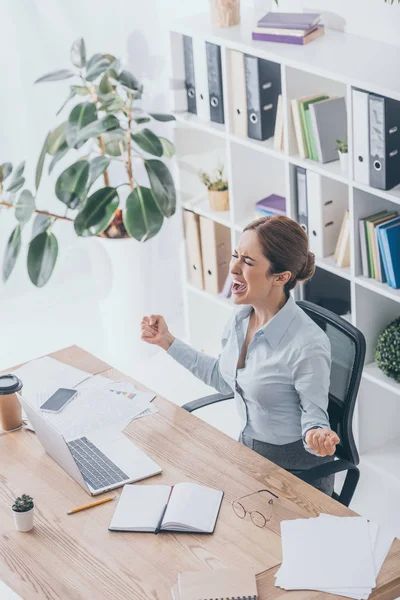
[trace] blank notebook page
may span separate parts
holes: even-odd
[[[171,495],[170,501],[163,520],[163,528],[201,531],[202,532],[212,532],[218,513],[222,497],[222,492],[214,489],[191,483],[179,483],[174,488]]]
[[[156,485],[147,486],[143,485],[125,485],[121,494],[119,502],[109,527],[110,530],[141,531],[153,532],[157,526],[159,520],[163,510],[168,500],[170,490],[170,486]]]

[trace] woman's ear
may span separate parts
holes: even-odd
[[[279,286],[282,287],[290,280],[292,275],[290,271],[286,271],[284,272],[275,274],[273,277],[273,285]]]

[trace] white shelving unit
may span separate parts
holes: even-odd
[[[288,217],[296,218],[296,202],[294,182],[294,166],[301,166],[347,185],[351,228],[351,267],[344,269],[337,267],[332,257],[316,260],[317,268],[343,279],[349,287],[351,303],[351,322],[365,334],[367,345],[366,361],[358,401],[355,421],[357,428],[356,434],[362,462],[400,484],[400,385],[383,374],[374,362],[374,350],[377,338],[382,329],[400,314],[400,291],[362,276],[358,226],[359,219],[383,209],[400,209],[400,186],[386,192],[353,181],[352,148],[352,86],[400,100],[400,57],[397,48],[341,32],[327,31],[324,37],[305,47],[251,41],[251,22],[224,29],[214,29],[205,14],[177,24],[170,35],[173,79],[182,76],[183,55],[182,36],[187,35],[220,45],[223,73],[225,125],[201,121],[195,114],[177,113],[176,133],[178,186],[181,191],[182,206],[221,223],[230,229],[233,249],[236,245],[244,226],[255,217],[254,202],[273,192],[286,197]],[[284,114],[284,152],[274,149],[272,139],[262,142],[233,135],[231,128],[231,105],[228,93],[228,52],[233,49],[281,64],[282,91]],[[322,92],[346,97],[348,120],[349,172],[341,173],[339,161],[323,164],[299,157],[290,107],[291,99]],[[189,341],[197,348],[216,355],[220,347],[220,335],[233,306],[229,300],[209,294],[190,285],[186,264],[184,268],[185,307]],[[221,160],[225,165],[230,187],[230,210],[223,213],[213,212],[209,208],[205,191],[197,175],[198,169],[213,169]]]

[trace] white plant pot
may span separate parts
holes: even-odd
[[[34,523],[34,507],[28,511],[22,512],[17,512],[13,510],[15,524],[17,531],[26,532],[32,530]]]
[[[122,370],[134,367],[137,363],[154,355],[160,349],[141,341],[141,321],[143,316],[155,313],[163,314],[166,318],[176,310],[178,303],[177,298],[180,293],[178,250],[178,240],[173,223],[165,223],[161,232],[151,240],[141,243],[134,239],[120,239],[90,238],[87,245],[102,323],[103,353],[105,360]]]
[[[338,152],[340,163],[341,171],[343,172],[347,172],[348,170],[348,153],[343,153],[339,151]]]

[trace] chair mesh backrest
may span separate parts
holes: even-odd
[[[336,431],[341,440],[337,448],[337,456],[358,464],[358,455],[355,444],[352,429],[352,418],[364,361],[365,349],[365,341],[361,333],[355,328],[344,320],[325,309],[308,302],[298,302],[301,307],[311,319],[323,329],[329,339],[331,346],[331,371],[328,409],[331,428]]]

